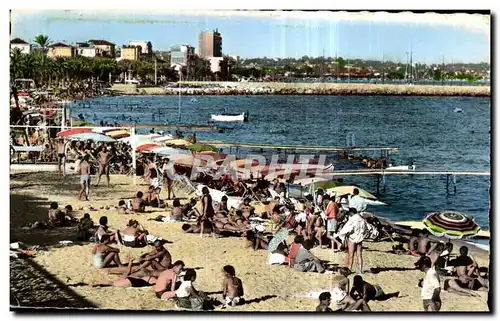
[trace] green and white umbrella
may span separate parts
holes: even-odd
[[[279,246],[282,242],[286,240],[289,234],[290,230],[291,229],[283,228],[279,230],[270,241],[268,245],[268,251],[271,252],[275,251]]]
[[[452,239],[459,239],[472,237],[478,234],[480,230],[480,228],[474,220],[474,219],[462,213],[451,211],[444,211],[442,212],[437,212],[429,214],[423,221],[423,223],[429,232],[436,236]]]

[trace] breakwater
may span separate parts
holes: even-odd
[[[382,84],[338,83],[281,83],[275,82],[271,83],[253,82],[181,82],[181,88],[173,87],[142,87],[135,85],[128,85],[118,84],[113,86],[112,90],[117,94],[130,95],[176,95],[180,93],[183,95],[325,95],[348,96],[370,96],[375,95],[398,96],[458,96],[481,97],[490,97],[490,86],[447,86],[425,85]]]

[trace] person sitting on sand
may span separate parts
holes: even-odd
[[[129,210],[125,201],[124,200],[120,200],[117,207],[116,208],[119,214],[128,214],[129,212]]]
[[[148,233],[144,229],[140,228],[140,223],[136,220],[131,219],[128,223],[126,228],[120,233],[122,241],[121,243],[125,246],[134,248],[135,247],[142,247],[146,246],[146,236]]]
[[[478,266],[476,262],[468,255],[468,250],[467,246],[462,246],[459,250],[460,255],[456,259],[454,263],[455,271],[457,277],[465,282],[469,282],[473,278],[477,277],[477,272]]]
[[[169,252],[164,246],[162,241],[158,240],[153,243],[154,248],[151,252],[140,255],[140,260],[141,264],[140,269],[143,269],[150,266],[153,270],[164,270],[170,268],[172,260],[171,254]]]
[[[222,292],[222,303],[226,306],[231,305],[229,306],[234,306],[240,304],[243,299],[244,292],[243,285],[241,280],[234,275],[236,275],[235,268],[230,265],[225,265],[222,270],[223,279]]]
[[[441,306],[440,292],[441,292],[439,277],[435,269],[432,265],[431,259],[428,257],[424,257],[422,260],[422,271],[426,272],[422,284],[421,297],[423,301],[423,307],[426,312],[437,312],[440,310]]]
[[[122,267],[123,265],[120,260],[119,255],[120,250],[116,248],[109,246],[110,240],[109,236],[105,233],[101,238],[101,242],[95,245],[92,250],[93,260],[93,266],[99,269],[109,267],[110,263],[113,262],[119,267]]]
[[[255,208],[250,205],[251,201],[252,200],[248,197],[246,197],[240,205],[239,204],[238,210],[241,210],[244,214],[248,212],[250,217],[252,214],[253,216]]]
[[[329,307],[331,303],[331,294],[328,292],[322,292],[319,296],[319,304],[316,308],[316,312],[333,312],[333,310]]]
[[[208,298],[203,292],[197,291],[193,285],[196,279],[196,271],[193,269],[187,269],[183,278],[183,280],[179,287],[175,292],[176,306],[180,308],[198,311],[203,310],[206,301],[208,301]]]
[[[182,221],[183,218],[181,204],[180,205],[180,200],[177,198],[176,197],[173,201],[173,207],[171,213],[171,220],[176,221]]]
[[[163,200],[160,199],[159,196],[161,190],[159,187],[155,188],[154,186],[150,186],[149,189],[147,197],[147,204],[155,208],[162,208],[166,207],[166,205]]]
[[[52,202],[48,211],[48,225],[53,227],[56,226],[63,226],[65,221],[64,217],[64,213],[59,209],[59,206],[57,202]]]
[[[132,201],[132,211],[135,213],[144,213],[145,211],[145,207],[146,205],[144,200],[143,199],[143,193],[140,191],[138,191],[135,198]]]
[[[175,297],[175,291],[177,288],[179,276],[183,269],[184,269],[185,265],[183,261],[176,261],[171,268],[160,273],[157,279],[155,289],[156,297],[160,299],[165,300],[171,299]]]
[[[80,221],[78,226],[77,239],[83,241],[87,241],[91,238],[94,233],[94,223],[88,213],[85,213],[83,217]]]
[[[228,200],[227,196],[224,195],[221,199],[221,201],[218,205],[216,211],[217,214],[216,215],[220,216],[224,216],[224,217],[229,213],[228,204],[227,205]]]
[[[471,296],[476,297],[481,296],[474,291],[489,291],[488,282],[487,278],[478,277],[477,279],[473,279],[468,282],[464,282],[458,278],[454,279],[448,279],[444,281],[443,290],[448,292],[453,293],[464,296]]]
[[[195,198],[191,198],[190,201],[182,206],[182,215],[184,219],[188,220],[199,217],[201,216],[196,208],[195,208],[197,201]]]
[[[322,264],[320,260],[311,253],[308,248],[303,245],[304,241],[303,237],[301,235],[297,235],[294,240],[294,244],[291,246],[290,251],[288,256],[289,260],[289,266],[300,272],[316,272],[321,273],[325,272],[325,268]],[[307,245],[309,245],[313,242],[307,242]]]
[[[358,310],[367,311],[371,311],[366,301],[362,298],[356,300],[348,294],[349,290],[349,281],[347,277],[340,275],[333,277],[333,283],[330,292],[332,296],[332,300],[335,306],[334,311],[354,311]]]
[[[385,294],[383,290],[380,286],[371,284],[363,280],[363,278],[359,275],[355,275],[353,281],[353,287],[351,288],[350,295],[354,300],[363,299],[367,303],[371,300],[386,300],[390,298],[399,296],[399,291],[393,293]]]
[[[106,216],[102,216],[99,220],[99,224],[100,224],[97,230],[96,235],[97,242],[102,242],[102,237],[106,234],[109,238],[109,242],[114,243],[112,242],[117,242],[117,237],[115,232],[110,231],[107,225],[108,221],[107,217]]]
[[[254,250],[255,251],[260,249],[267,250],[268,248],[268,240],[262,236],[259,235],[250,230],[251,231],[247,231],[246,236],[247,241],[246,244],[246,248],[250,248]]]

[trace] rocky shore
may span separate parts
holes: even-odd
[[[392,84],[326,83],[255,83],[233,82],[182,82],[181,88],[173,87],[145,87],[141,88],[136,85],[114,85],[111,89],[114,93],[125,95],[178,95],[180,90],[182,95],[340,95],[344,96],[349,95],[357,96],[364,95],[418,96],[459,96],[482,97],[490,97],[490,86],[444,86],[422,85],[396,85]]]

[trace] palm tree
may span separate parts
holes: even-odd
[[[45,56],[47,52],[48,46],[49,46],[51,42],[49,37],[45,35],[39,35],[35,37],[34,42],[38,45],[39,45],[42,50],[43,56]]]

